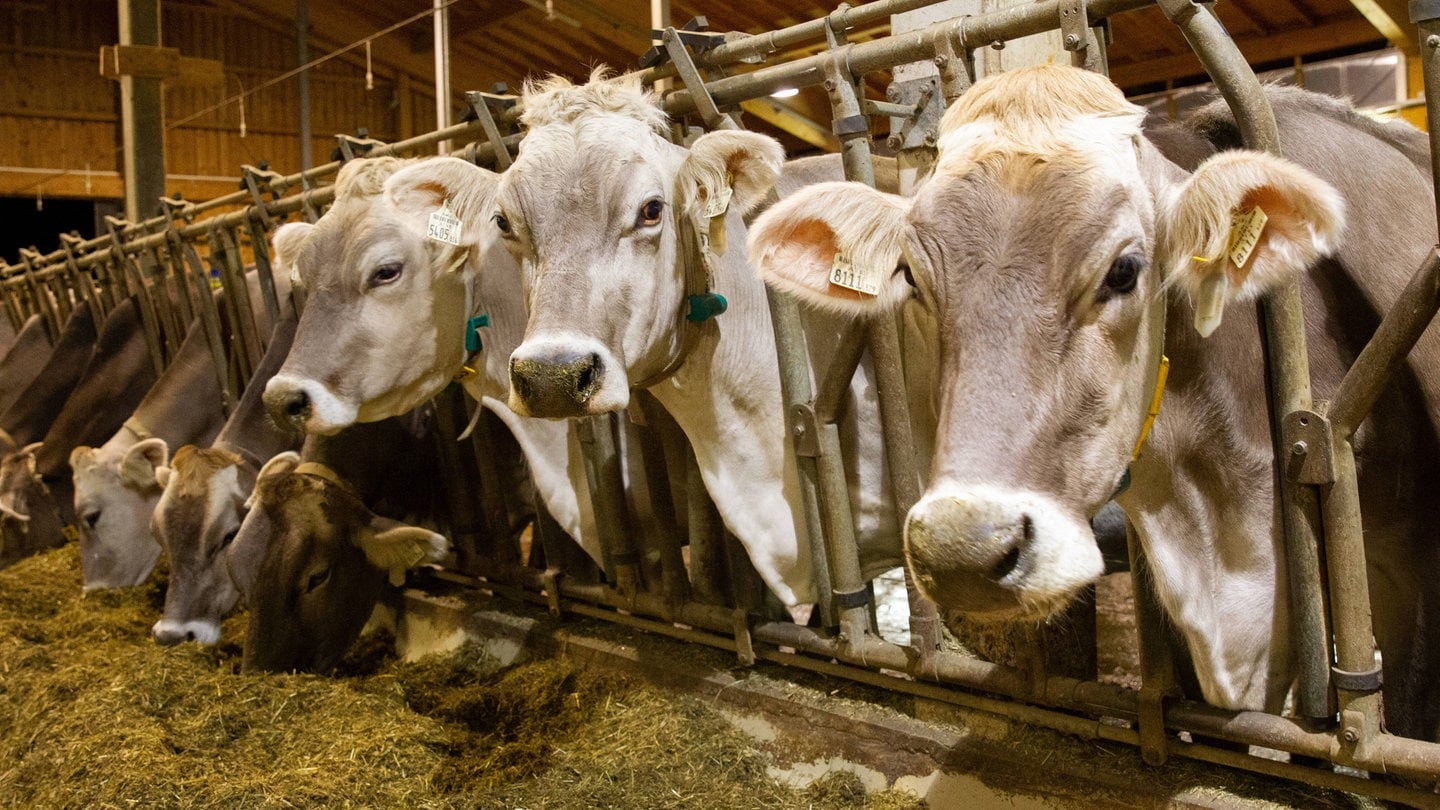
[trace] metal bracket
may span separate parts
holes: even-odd
[[[501,171],[509,168],[512,163],[512,158],[500,132],[491,110],[492,104],[502,109],[515,103],[515,96],[503,96],[477,91],[466,91],[465,97],[476,119],[480,122],[487,140],[491,145],[495,168]],[[508,99],[508,104],[502,103]],[[471,162],[475,162],[472,155]]]
[[[1408,17],[1411,24],[1415,24],[1440,19],[1440,0],[1410,0]]]
[[[1318,485],[1334,483],[1335,479],[1332,454],[1332,432],[1329,420],[1317,411],[1299,410],[1286,415],[1282,422],[1281,436],[1286,448],[1286,474],[1291,480],[1301,484]]]
[[[195,204],[180,197],[177,192],[176,196],[162,198],[160,201],[164,212],[170,219],[173,227],[174,220],[178,218],[188,224],[194,221],[195,214],[194,210]]]
[[[1177,25],[1189,18],[1199,11],[1202,6],[1213,5],[1213,0],[1157,0],[1157,4],[1169,21]]]
[[[242,176],[240,187],[250,193],[255,213],[267,231],[272,228],[274,224],[270,216],[264,195],[268,192],[272,201],[279,200],[287,185],[284,176],[269,169],[268,163],[262,162],[259,167],[246,164],[241,166]]]
[[[1372,669],[1362,672],[1351,672],[1332,666],[1332,683],[1337,690],[1359,694],[1372,694],[1380,691],[1383,683],[1383,668],[1378,665]]]
[[[560,569],[551,567],[545,570],[541,575],[543,586],[545,591],[548,609],[552,616],[558,618],[562,616],[562,609],[559,590],[559,580],[563,573]]]
[[[886,93],[892,102],[906,100],[907,96],[914,98],[913,104],[900,103],[891,105],[899,108],[903,111],[890,117],[891,132],[887,139],[887,145],[894,151],[925,146],[934,146],[939,122],[945,108],[940,100],[939,82],[934,76],[905,82],[892,82]]]
[[[1168,736],[1165,729],[1164,703],[1169,694],[1166,689],[1142,685],[1138,701],[1138,724],[1139,742],[1143,761],[1150,766],[1162,766],[1168,758],[1167,744]]]
[[[833,603],[838,609],[850,609],[864,607],[871,603],[871,594],[869,588],[863,588],[850,592],[832,591]]]
[[[792,437],[796,455],[809,458],[815,458],[819,457],[818,438],[818,421],[812,404],[797,404],[792,407]]]
[[[699,51],[707,50],[724,43],[732,35],[708,32],[708,19],[703,16],[697,16],[684,23],[677,31],[677,35],[681,37],[685,43]],[[663,63],[669,54],[664,46],[652,46],[638,59],[641,68],[653,68]],[[651,29],[651,40],[659,40],[663,42],[665,31]]]
[[[742,608],[737,608],[732,611],[732,624],[738,661],[743,666],[749,667],[755,665],[756,659],[750,625],[749,613]]]
[[[1086,47],[1089,24],[1086,3],[1082,0],[1063,0],[1059,5],[1060,19],[1063,46],[1066,51],[1079,51]]]
[[[705,81],[695,64],[680,32],[671,27],[661,32],[664,47],[679,77],[695,102],[696,109],[705,125],[709,130],[728,129],[737,129],[736,123],[720,111],[705,85]]]
[[[332,158],[347,163],[357,157],[363,157],[377,146],[384,146],[386,143],[368,137],[368,130],[362,128],[357,131],[358,135],[336,134],[338,156],[332,152]]]

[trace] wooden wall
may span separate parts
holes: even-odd
[[[116,198],[120,196],[119,84],[98,74],[98,48],[118,42],[116,0],[0,0],[0,196],[36,197]],[[300,170],[298,83],[295,77],[256,91],[262,85],[296,67],[296,37],[287,22],[256,22],[194,0],[165,0],[162,4],[162,44],[179,49],[183,55],[221,61],[225,75],[224,86],[192,87],[167,85],[165,96],[167,188],[197,202],[234,190],[241,165],[269,160],[271,168],[286,175]],[[373,89],[365,89],[364,50],[359,49],[310,70],[313,162],[326,163],[335,146],[334,135],[367,128],[371,137],[387,141],[433,129],[434,101],[428,78],[401,77],[376,65]],[[240,108],[233,100],[243,89],[255,91],[245,97],[246,136],[240,137]],[[334,47],[311,40],[310,58],[318,59]]]

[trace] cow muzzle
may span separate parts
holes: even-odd
[[[271,418],[277,425],[288,426],[297,431],[331,434],[353,424],[358,416],[358,407],[343,401],[322,384],[316,381],[291,375],[277,374],[266,385],[263,401]]]
[[[157,644],[164,646],[173,646],[186,642],[197,642],[203,645],[212,646],[218,642],[220,637],[220,628],[215,622],[204,620],[194,620],[179,622],[161,618],[152,628],[152,635]]]
[[[579,344],[543,344],[523,345],[512,354],[510,365],[510,408],[523,415],[550,418],[565,418],[586,416],[617,410],[628,404],[628,390],[625,385],[623,369],[603,346]]]
[[[1103,574],[1103,562],[1088,524],[1044,495],[982,487],[944,488],[925,497],[910,511],[905,528],[905,557],[922,591],[941,606],[981,620],[1030,620],[1046,618],[1064,607],[1078,590]]]

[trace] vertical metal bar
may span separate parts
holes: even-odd
[[[498,457],[498,449],[491,431],[490,416],[480,402],[471,401],[468,406],[481,412],[477,418],[473,411],[468,416],[478,420],[468,440],[478,474],[478,501],[482,520],[490,539],[488,551],[495,560],[504,565],[519,563],[518,549],[513,541],[504,485],[510,480],[502,472]],[[537,512],[544,509],[543,502],[537,502]],[[449,441],[449,436],[441,436],[442,440]]]
[[[436,128],[440,130],[448,128],[451,124],[450,44],[448,3],[444,0],[434,0],[433,45],[435,68]],[[439,141],[437,145],[437,153],[441,155],[449,154],[450,148],[449,141]]]
[[[238,240],[230,228],[212,227],[210,232],[212,252],[218,253],[225,277],[223,281],[228,305],[236,319],[233,329],[239,336],[241,351],[234,353],[240,361],[241,391],[247,385],[262,355],[260,348],[245,272],[238,249]]]
[[[152,246],[147,250],[137,254],[136,259],[143,277],[148,277],[156,314],[156,320],[159,325],[163,346],[167,360],[175,357],[184,338],[184,329],[175,312],[163,264],[160,259],[157,246]],[[153,268],[153,272],[147,272],[146,267],[147,263]]]
[[[639,574],[638,555],[634,545],[633,528],[625,499],[623,473],[614,434],[613,415],[576,420],[576,426],[592,491],[596,521],[605,554],[607,576],[622,595],[628,597],[638,593],[642,585]]]
[[[272,326],[279,323],[280,311],[278,295],[274,281],[266,230],[260,218],[252,213],[246,220],[247,231],[249,235],[254,262],[268,321]],[[268,330],[261,330],[259,341],[263,351],[269,344]]]
[[[1167,732],[1165,728],[1164,700],[1179,693],[1174,674],[1174,663],[1164,630],[1165,620],[1162,608],[1156,599],[1146,557],[1133,527],[1127,521],[1126,532],[1140,662],[1141,688],[1139,702],[1139,733],[1142,757],[1147,764],[1154,766],[1164,764],[1167,756]]]
[[[52,345],[58,340],[61,326],[58,316],[48,294],[43,290],[36,277],[34,264],[29,251],[22,251],[21,257],[27,287],[35,306],[36,311],[43,314]]]
[[[65,260],[71,283],[91,311],[92,318],[96,324],[103,322],[103,309],[100,302],[98,293],[88,274],[79,267],[75,250],[75,240],[66,238],[62,236],[61,240],[63,249],[66,255]]]
[[[182,325],[182,334],[187,334],[196,317],[195,302],[191,294],[189,281],[181,257],[176,253],[172,241],[167,237],[162,259],[157,255],[157,259],[165,270],[163,275],[173,287],[174,291],[177,317]]]
[[[459,386],[451,383],[432,400],[435,416],[435,433],[431,440],[435,442],[440,470],[439,479],[443,498],[449,518],[451,538],[460,571],[474,570],[481,551],[481,538],[479,532],[482,516],[478,513],[476,501],[470,496],[477,483],[477,472],[460,451],[461,445],[452,439],[464,430],[463,425],[467,415],[464,395]]]
[[[197,301],[201,323],[205,331],[207,342],[211,353],[212,363],[222,394],[222,405],[227,415],[233,411],[236,399],[235,390],[230,383],[227,345],[221,333],[222,325],[216,301],[203,262],[190,242],[182,242],[178,234],[173,232],[172,245],[182,256],[189,269],[192,282],[198,293]]]
[[[1277,481],[1290,580],[1293,636],[1301,678],[1296,704],[1305,716],[1322,716],[1328,711],[1329,647],[1326,641],[1324,606],[1315,527],[1321,525],[1314,495],[1278,472],[1284,469],[1279,429],[1285,415],[1298,410],[1311,410],[1312,402],[1299,279],[1269,295],[1262,303],[1264,334],[1271,379],[1269,404],[1276,459]],[[1209,5],[1181,0],[1160,0],[1159,4],[1170,21],[1178,26],[1234,113],[1246,147],[1280,154],[1278,126],[1258,81]],[[1335,615],[1337,644],[1341,635],[1372,639],[1367,609],[1364,629],[1355,626],[1360,618]],[[1348,537],[1332,531],[1327,522],[1325,533],[1327,552],[1333,544],[1358,547],[1363,560],[1363,540],[1358,533]]]
[[[141,318],[142,326],[154,368],[157,374],[162,373],[165,367],[165,356],[158,322],[149,289],[135,260],[126,254],[120,235],[121,228],[112,223],[110,255],[126,285],[128,295],[134,299]]]
[[[678,606],[689,598],[690,588],[680,544],[681,532],[671,493],[669,470],[666,461],[659,427],[655,425],[656,421],[670,418],[648,392],[636,392],[629,407],[642,411],[646,425],[636,425],[630,422],[632,440],[638,442],[648,493],[651,513],[661,535],[656,540],[660,569],[660,584],[666,605]]]
[[[298,133],[300,141],[300,169],[302,173],[313,167],[313,137],[311,125],[310,98],[310,70],[304,67],[309,63],[308,48],[309,29],[308,10],[308,0],[297,0],[295,17],[297,65],[300,69],[297,79]]]
[[[700,601],[712,605],[730,605],[728,575],[722,546],[723,523],[705,487],[693,449],[686,443],[686,466],[685,489],[687,497],[687,522],[689,537],[689,566],[693,592]]]

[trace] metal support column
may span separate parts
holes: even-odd
[[[159,78],[128,75],[120,77],[124,191],[127,221],[138,222],[156,213],[160,198],[164,196],[165,167],[162,82]],[[120,45],[160,46],[160,0],[118,0]]]

